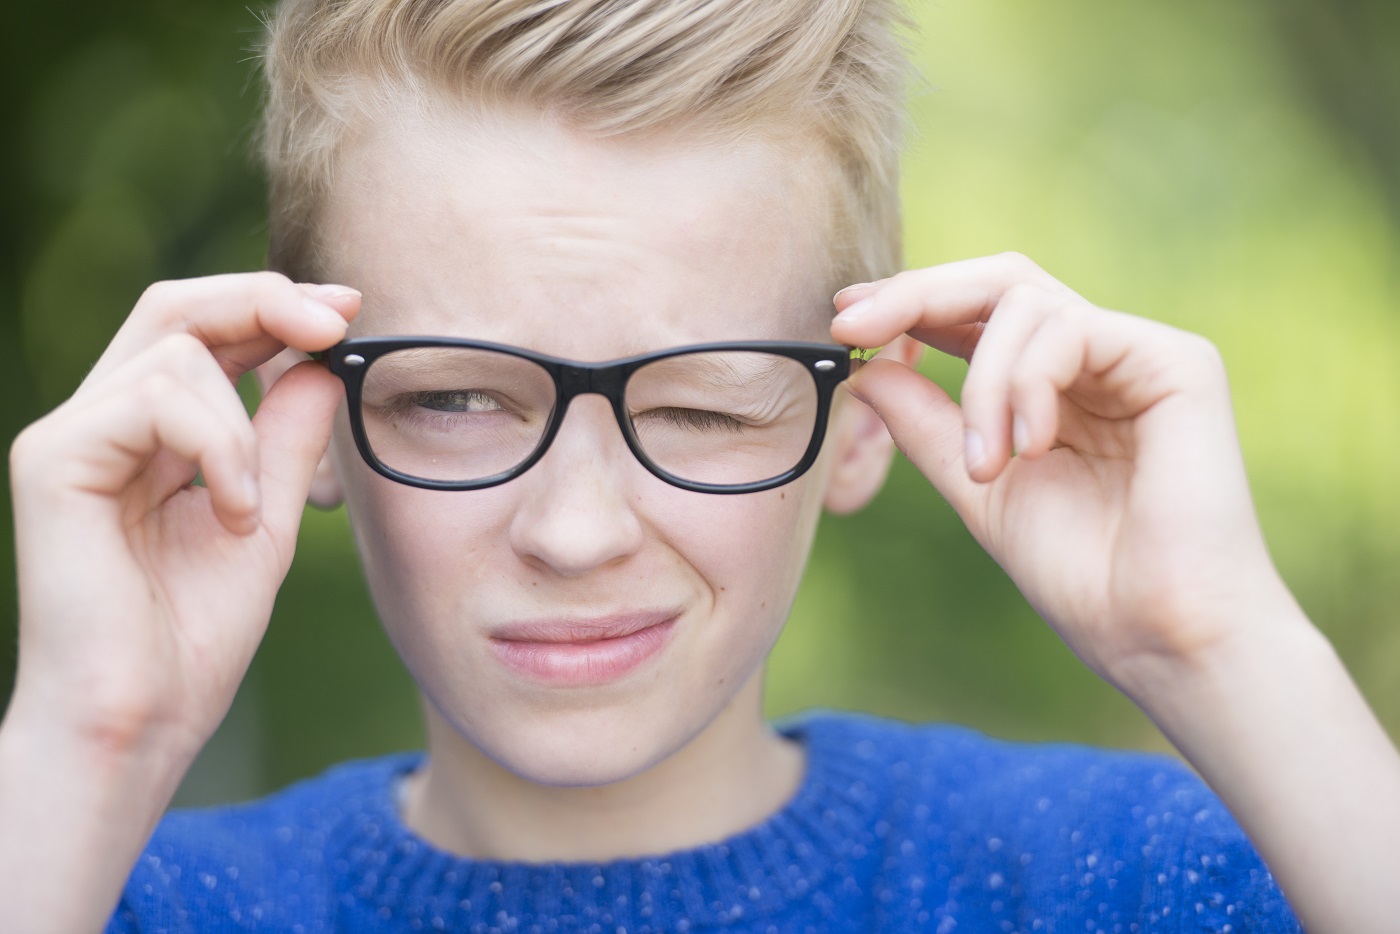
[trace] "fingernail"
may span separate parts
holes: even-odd
[[[874,301],[873,297],[863,299],[846,308],[837,315],[835,320],[851,323],[860,320],[873,308]]]
[[[1014,448],[1017,453],[1024,451],[1030,445],[1030,435],[1028,425],[1024,419],[1020,414],[1016,414],[1013,418],[1013,444]]]
[[[257,480],[252,473],[245,473],[242,480],[242,490],[245,502],[250,512],[256,512],[260,503],[260,492]]]
[[[362,294],[357,290],[346,286],[335,284],[316,284],[310,286],[307,291],[315,298],[325,301],[331,301],[348,298],[361,298]]]
[[[313,298],[305,297],[303,301],[303,307],[309,315],[328,325],[333,323],[343,330],[346,326],[344,318],[333,308]]]
[[[833,302],[842,295],[852,290],[869,288],[872,284],[867,282],[865,283],[858,283],[847,286],[837,292],[833,297]]]
[[[985,461],[985,445],[979,432],[974,429],[966,429],[965,434],[965,462],[969,472],[975,471]]]

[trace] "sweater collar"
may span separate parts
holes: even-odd
[[[362,784],[346,798],[340,846],[348,888],[338,894],[345,909],[364,911],[385,921],[433,930],[528,929],[551,922],[563,928],[637,932],[694,930],[779,914],[831,884],[832,875],[850,876],[869,848],[864,844],[881,803],[870,783],[874,744],[857,741],[839,719],[811,716],[784,726],[781,731],[805,745],[806,765],[803,781],[788,803],[762,823],[722,841],[664,855],[599,863],[521,863],[466,859],[438,849],[403,824],[397,805],[396,787],[403,776],[422,763],[421,753],[388,757],[362,774]]]

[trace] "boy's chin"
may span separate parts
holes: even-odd
[[[572,757],[562,755],[558,747],[551,749],[515,749],[511,760],[496,760],[518,777],[539,785],[561,788],[595,788],[623,782],[645,772],[663,756],[653,758],[638,754],[640,750],[625,751],[590,749]]]
[[[642,774],[682,750],[703,727],[704,721],[692,725],[683,718],[655,716],[656,712],[594,711],[536,716],[510,723],[503,728],[469,736],[467,740],[512,774],[533,783],[557,787],[599,787],[623,782]]]

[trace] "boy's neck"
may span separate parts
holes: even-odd
[[[762,671],[755,674],[714,721],[682,749],[644,772],[612,784],[595,787],[560,787],[536,783],[510,772],[464,739],[426,703],[429,761],[406,781],[402,801],[403,819],[408,826],[439,849],[477,859],[535,862],[592,862],[673,852],[722,839],[759,823],[779,810],[795,793],[802,780],[806,760],[800,745],[775,733],[761,717]]]

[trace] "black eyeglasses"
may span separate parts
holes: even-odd
[[[593,392],[608,398],[630,450],[649,471],[666,482],[690,491],[727,494],[768,490],[796,479],[813,465],[823,441],[835,387],[852,372],[852,352],[846,347],[802,342],[732,342],[686,346],[600,363],[569,361],[509,346],[463,338],[353,338],[326,351],[321,357],[345,384],[353,438],[366,463],[383,476],[416,487],[450,491],[480,489],[504,483],[523,473],[545,454],[575,396]]]

